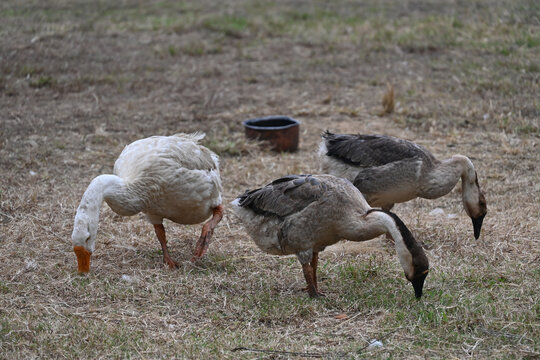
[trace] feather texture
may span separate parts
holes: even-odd
[[[414,143],[401,139],[393,137],[380,135],[360,135],[334,134],[327,131],[323,136],[327,150],[326,155],[340,160],[349,164],[364,168],[368,167],[381,166],[390,163],[407,159],[420,159],[424,161],[438,162],[429,151],[423,147]]]
[[[154,136],[136,141],[126,146],[116,161],[114,167],[114,174],[123,179],[126,186],[126,192],[137,196],[142,205],[141,211],[147,214],[152,223],[161,223],[162,219],[166,218],[181,224],[191,224],[198,223],[209,217],[213,208],[221,204],[221,197],[222,187],[220,178],[218,157],[208,149],[198,144],[199,140],[203,138],[204,134],[196,133],[194,134],[178,134],[171,136]],[[114,201],[107,201],[111,207],[115,209]]]
[[[290,175],[276,180],[262,188],[248,191],[239,197],[239,205],[250,209],[257,214],[264,215],[274,215],[282,218],[302,210],[312,203],[320,198],[327,189],[327,185],[311,175]]]

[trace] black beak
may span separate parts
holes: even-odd
[[[474,236],[476,240],[479,238],[482,225],[485,214],[484,214],[476,218],[471,218],[472,220],[474,232]]]
[[[422,295],[422,292],[425,279],[427,275],[427,274],[424,276],[422,276],[411,281],[412,284],[415,292],[415,297],[418,299],[420,299]]]

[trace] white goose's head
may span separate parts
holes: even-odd
[[[90,257],[94,250],[97,231],[98,226],[97,221],[93,221],[92,217],[85,211],[86,209],[79,207],[75,218],[73,231],[72,234],[72,239],[75,255],[76,253],[78,264],[78,272],[90,272]]]

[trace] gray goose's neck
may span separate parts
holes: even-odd
[[[422,179],[419,197],[430,199],[434,199],[448,194],[455,186],[461,177],[464,185],[476,177],[472,163],[467,157],[459,155],[455,155],[448,159],[444,160],[433,165],[425,174]]]
[[[377,209],[370,209],[366,214],[366,219],[368,222],[368,227],[375,227],[378,231],[385,230],[381,233],[386,233],[394,240],[396,249],[401,265],[404,270],[406,275],[409,280],[413,279],[417,275],[419,271],[424,271],[424,267],[427,269],[428,260],[421,246],[415,239],[412,234],[398,216],[391,212]]]

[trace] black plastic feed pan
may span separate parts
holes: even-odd
[[[245,128],[245,134],[248,139],[255,139],[269,142],[273,150],[280,151],[287,151],[292,152],[297,150],[299,141],[299,127],[300,123],[298,120],[285,116],[270,116],[267,117],[251,119],[243,121],[243,124]]]

